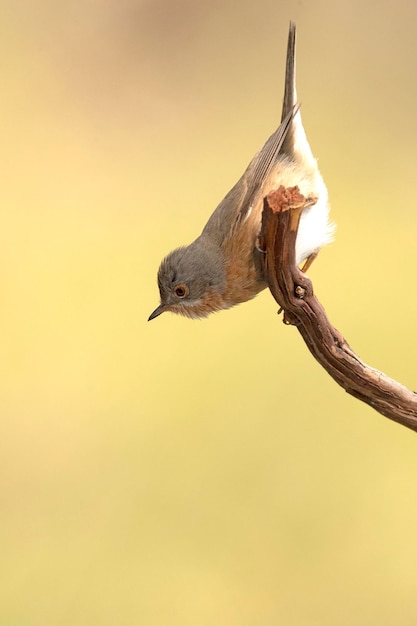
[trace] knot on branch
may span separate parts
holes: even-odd
[[[295,288],[294,292],[296,297],[300,299],[304,299],[306,295],[306,288],[302,287],[301,285],[297,285]]]

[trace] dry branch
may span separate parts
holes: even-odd
[[[303,208],[314,203],[316,198],[312,197],[306,198],[300,193],[298,187],[286,188],[282,186],[265,197],[260,242],[261,248],[266,251],[264,259],[265,272],[271,293],[284,312],[284,322],[296,326],[313,355],[339,385],[352,395],[366,403],[385,416],[417,432],[417,395],[399,383],[367,365],[355,354],[339,331],[332,326],[323,307],[314,294],[311,281],[298,267],[295,260],[295,245],[299,222]]]

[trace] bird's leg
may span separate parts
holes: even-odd
[[[301,269],[302,273],[306,273],[308,269],[309,269],[313,262],[317,257],[319,252],[319,251],[319,249],[308,256],[303,265]]]

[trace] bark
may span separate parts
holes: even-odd
[[[282,186],[277,190],[272,192],[264,199],[262,226],[259,245],[264,252],[264,267],[270,291],[284,313],[284,323],[296,326],[312,354],[336,382],[350,394],[369,405],[383,415],[417,432],[417,394],[379,371],[365,364],[350,347],[340,332],[332,326],[322,305],[314,294],[311,280],[300,270],[295,261],[295,245],[299,222],[302,210],[316,201],[315,197],[304,197],[297,187],[286,188]]]

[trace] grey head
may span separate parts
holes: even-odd
[[[178,248],[168,254],[161,263],[158,273],[158,283],[160,294],[160,304],[150,316],[148,321],[153,319],[165,311],[169,311],[193,318],[204,317],[215,310],[222,308],[219,304],[226,282],[225,266],[222,251],[218,246],[210,242],[205,238],[200,237],[188,246]]]

